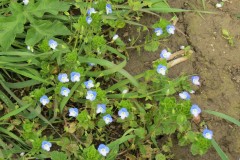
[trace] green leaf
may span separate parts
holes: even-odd
[[[67,155],[62,152],[54,151],[52,152],[51,153],[51,159],[54,160],[67,160]]]
[[[34,24],[31,24],[31,28],[28,31],[26,37],[25,43],[30,46],[33,46],[41,40],[46,37],[50,37],[49,38],[53,37],[57,35],[70,35],[71,33],[69,29],[62,23],[60,21],[56,21],[52,22],[47,20],[37,20],[39,21],[35,21]]]
[[[213,146],[217,152],[219,156],[220,156],[222,160],[229,160],[229,158],[227,156],[222,150],[214,139],[211,140]]]
[[[166,160],[166,156],[161,153],[159,154],[157,154],[155,158],[157,160]]]
[[[21,14],[17,14],[19,15],[15,15],[8,17],[0,17],[0,44],[3,50],[5,50],[9,49],[9,48],[14,41],[17,34],[22,33],[24,30],[25,17]]]
[[[147,51],[151,51],[152,52],[157,51],[158,48],[160,44],[158,41],[151,41],[151,42],[144,45],[144,49]]]
[[[224,119],[233,123],[237,125],[238,126],[240,126],[240,121],[239,121],[236,119],[225,114],[218,112],[209,110],[205,110],[203,111],[209,114],[211,114]]]
[[[95,149],[94,145],[91,145],[91,146],[84,149],[83,152],[83,158],[86,160],[97,160],[101,159],[101,157],[97,150]]]
[[[16,115],[25,110],[29,107],[30,107],[31,104],[27,104],[29,105],[26,105],[22,107],[12,111],[5,115],[0,118],[0,121],[4,120],[12,116]]]
[[[136,135],[142,139],[146,138],[145,137],[146,131],[145,129],[140,127],[140,128],[135,129],[134,131]]]
[[[48,13],[52,13],[50,14],[56,15],[59,13],[57,12],[64,11],[68,11],[69,7],[70,7],[69,3],[68,3],[61,1],[61,2],[58,0],[42,0],[40,1],[39,1],[33,5],[28,7],[26,11],[27,12],[36,16],[40,18],[41,17],[47,12]]]

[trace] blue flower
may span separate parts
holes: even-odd
[[[62,87],[60,93],[61,95],[67,97],[69,95],[70,91],[68,88],[64,87]]]
[[[80,73],[76,72],[71,72],[70,77],[71,77],[71,81],[74,82],[79,82],[80,80],[80,75],[81,77]]]
[[[49,103],[50,102],[49,98],[45,95],[43,95],[40,99],[40,103],[43,105],[45,105]]]
[[[92,21],[92,18],[89,16],[86,17],[86,21],[89,25]]]
[[[94,8],[89,8],[87,12],[87,13],[89,16],[94,13],[97,13]]]
[[[198,105],[194,104],[191,106],[191,107],[190,111],[193,116],[196,117],[201,113],[201,110]]]
[[[59,44],[55,41],[51,39],[52,40],[49,40],[48,44],[50,48],[52,48],[54,51],[58,45]]]
[[[167,67],[163,65],[158,65],[157,70],[158,73],[162,75],[166,75]]]
[[[97,92],[90,90],[88,91],[87,92],[86,99],[91,100],[89,101],[94,101],[96,99],[97,93]]]
[[[163,30],[160,28],[155,28],[154,33],[155,31],[156,36],[159,36],[163,34]]]
[[[165,49],[164,48],[161,52],[160,57],[167,60],[170,58],[171,54],[170,52],[169,52]]]
[[[93,81],[91,80],[87,80],[89,81],[85,81],[84,84],[87,89],[89,89],[93,87],[94,87]]]
[[[98,104],[97,107],[96,113],[98,114],[99,113],[105,113],[106,111],[106,104]]]
[[[210,130],[206,128],[206,129],[203,130],[203,134],[202,132],[204,138],[208,139],[212,139],[213,135],[213,131]]]
[[[98,148],[98,151],[101,155],[106,156],[109,152],[110,151],[109,147],[105,146],[107,145],[101,144],[100,144]]]
[[[118,111],[118,115],[122,118],[120,119],[124,119],[129,116],[129,113],[127,109],[126,108],[122,108]]]
[[[190,98],[190,94],[188,92],[184,91],[180,93],[179,94],[180,98],[185,100],[189,100]]]
[[[23,0],[24,5],[27,5],[29,2],[29,0]]]
[[[107,124],[111,123],[113,120],[110,114],[108,114],[104,116],[103,119],[105,122]]]
[[[173,25],[168,25],[166,28],[168,33],[170,34],[174,34],[175,30],[175,26]]]
[[[69,82],[68,75],[65,73],[60,73],[58,76],[58,80],[63,83],[68,82]]]
[[[77,117],[79,113],[79,112],[77,108],[69,108],[69,116],[72,117]]]
[[[191,80],[194,85],[200,85],[200,81],[199,83],[200,77],[198,76],[193,76],[192,75]]]
[[[106,4],[106,14],[111,14],[112,12],[112,8],[111,4]]]
[[[42,141],[42,146],[41,146],[43,150],[50,151],[50,149],[52,146],[51,142],[46,141]]]

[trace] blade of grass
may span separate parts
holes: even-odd
[[[120,81],[117,83],[108,88],[106,91],[112,91],[116,89],[121,88],[123,86],[128,84],[129,82],[130,84],[130,80],[129,79],[125,79],[125,80]],[[134,76],[134,77],[136,80],[142,78],[143,77],[145,73],[141,73],[141,74]]]
[[[30,104],[28,104],[24,106],[14,110],[5,115],[0,118],[0,122],[1,121],[5,120],[11,117],[16,115],[25,110],[32,105]]]
[[[0,99],[10,108],[8,109],[14,110],[15,106],[9,98],[0,90]]]
[[[110,68],[115,68],[116,66],[115,64],[106,60],[94,58],[79,57],[79,62],[88,63],[93,63],[98,64],[102,66],[104,66]],[[138,87],[139,85],[135,78],[128,73],[128,72],[123,69],[119,70],[118,72],[127,78],[134,86]]]
[[[51,83],[45,80],[40,77],[36,76],[25,71],[20,70],[15,68],[8,67],[5,69],[8,69],[16,73],[24,76],[35,80],[43,83],[50,84],[51,84]]]
[[[9,136],[15,140],[23,144],[23,145],[27,145],[26,144],[23,140],[22,142],[22,139],[21,139],[16,135],[9,131],[1,127],[0,128],[0,132],[1,132]]]
[[[114,67],[113,68],[102,71],[96,72],[87,72],[86,75],[92,77],[102,77],[107,75],[112,74],[121,70],[126,65],[126,61],[123,61],[123,62],[118,65],[117,65]]]
[[[202,1],[203,8],[205,11],[206,7],[205,0],[200,0]]]
[[[19,89],[28,87],[33,86],[39,84],[41,84],[41,82],[34,80],[28,80],[26,81],[13,83],[5,82],[5,85],[9,88],[15,89]]]
[[[218,112],[209,110],[205,110],[203,111],[209,114],[211,114],[224,119],[233,123],[237,125],[238,126],[240,126],[240,121],[239,121],[236,119],[225,114]]]
[[[122,54],[116,49],[110,46],[107,46],[107,50],[110,51],[110,52],[115,54],[120,57],[124,59],[127,59],[125,58],[127,57]]]
[[[220,156],[222,160],[229,160],[229,159],[226,154],[225,154],[217,143],[213,138],[211,141],[211,142],[213,146],[217,152],[219,156]]]

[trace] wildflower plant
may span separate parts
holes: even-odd
[[[171,157],[171,135],[177,135],[180,146],[190,145],[191,153],[203,155],[211,146],[211,140],[214,136],[212,131],[199,127],[202,132],[192,130],[191,120],[195,117],[199,116],[202,110],[196,105],[192,104],[189,93],[195,85],[200,86],[200,76],[182,76],[175,79],[168,78],[168,71],[173,65],[174,53],[160,47],[160,40],[174,35],[176,28],[168,20],[161,18],[149,28],[134,20],[144,13],[156,14],[150,9],[155,10],[158,6],[150,0],[140,2],[134,1],[126,5],[122,0],[107,1],[103,0],[90,2],[86,1],[34,0],[2,2],[3,7],[9,6],[2,11],[4,16],[0,18],[0,45],[2,51],[0,55],[0,66],[1,72],[0,83],[5,92],[0,91],[0,98],[4,103],[3,108],[0,102],[0,107],[4,114],[1,118],[0,134],[3,141],[0,145],[0,155],[5,158],[46,159],[85,159],[89,160],[112,159],[131,157],[151,159],[161,156],[165,159]],[[125,42],[119,29],[124,28],[126,24],[142,26],[140,30],[147,30],[146,40],[142,44],[143,48],[148,51],[162,50],[158,59],[153,62],[152,69],[133,77],[124,68],[127,62],[127,48],[129,44]],[[191,50],[187,47],[181,51],[184,59],[191,54]],[[170,137],[161,147],[158,142],[160,137]],[[16,74],[18,78],[9,80],[9,76]],[[2,62],[1,58],[7,61]]]

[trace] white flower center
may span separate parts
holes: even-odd
[[[158,72],[163,75],[165,75],[165,69],[164,68],[160,68],[159,70],[158,68]]]

